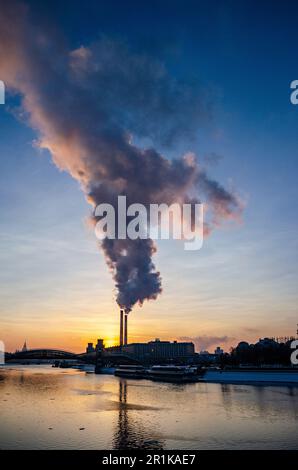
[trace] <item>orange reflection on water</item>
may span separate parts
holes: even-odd
[[[97,375],[69,369],[65,370],[43,366],[7,367],[0,368],[0,448],[7,449],[117,449],[134,448],[171,449],[254,448],[297,448],[298,389],[285,387],[207,384],[202,383],[178,385],[152,382],[148,380],[127,380],[108,375]]]

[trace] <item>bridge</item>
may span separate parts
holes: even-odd
[[[33,359],[42,360],[77,359],[77,354],[70,352],[62,350],[50,349],[32,349],[24,351],[19,351],[15,353],[11,354],[6,358],[9,360],[29,360]]]
[[[95,352],[89,354],[85,353],[78,354],[67,351],[55,349],[48,349],[41,348],[37,349],[31,349],[24,351],[19,351],[15,353],[6,353],[5,358],[6,362],[19,362],[23,363],[27,361],[43,361],[66,360],[76,361],[94,364],[99,360],[104,365],[115,366],[121,364],[139,364],[138,360],[126,355],[120,353],[110,352],[106,350],[101,351],[97,356]]]
[[[77,359],[82,361],[86,363],[97,363],[98,359],[104,366],[116,366],[120,364],[140,364],[140,361],[132,357],[127,355],[120,352],[111,352],[107,349],[105,349],[97,354],[95,352],[89,353],[78,354]]]

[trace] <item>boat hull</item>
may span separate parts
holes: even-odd
[[[221,371],[217,370],[207,370],[204,375],[199,381],[208,382],[238,384],[261,384],[284,385],[286,384],[298,386],[298,371],[288,371],[256,370],[247,371],[237,370],[231,371],[225,370]]]
[[[115,371],[114,374],[116,376],[126,378],[138,379],[142,379],[146,377],[147,376],[143,373],[136,373],[121,371]]]
[[[197,382],[199,377],[195,376],[185,376],[165,375],[154,375],[148,374],[148,378],[154,381],[158,381],[174,383],[186,383]]]

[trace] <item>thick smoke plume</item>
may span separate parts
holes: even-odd
[[[199,200],[206,201],[209,213],[208,223],[205,227],[206,234],[226,220],[237,217],[241,211],[237,198],[208,176],[192,154],[171,161],[156,150],[178,142],[181,138],[191,140],[198,127],[208,114],[208,107],[204,103],[202,93],[192,86],[178,81],[170,76],[163,65],[148,56],[134,52],[127,46],[105,38],[92,45],[71,50],[57,31],[40,29],[30,21],[30,12],[25,5],[11,1],[1,5],[0,18],[0,62],[1,78],[12,91],[21,97],[21,116],[38,132],[40,148],[48,150],[58,168],[66,171],[79,182],[89,201],[94,207],[102,202],[115,204],[118,195],[126,195],[129,203],[180,203]],[[116,302],[128,311],[137,303],[142,304],[145,299],[155,299],[161,291],[161,279],[152,261],[155,248],[152,240],[106,240],[101,243],[107,262],[112,271],[118,293]],[[134,142],[145,142],[151,142],[151,147],[144,148]]]

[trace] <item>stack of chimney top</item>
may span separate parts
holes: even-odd
[[[128,341],[128,315],[122,308],[120,311],[120,346],[127,345]]]

